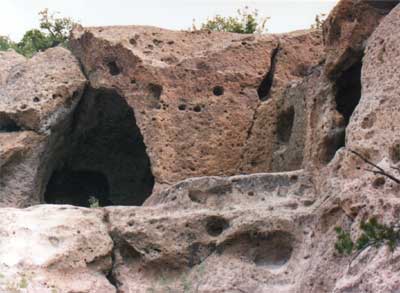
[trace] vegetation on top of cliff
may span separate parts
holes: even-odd
[[[7,37],[0,36],[0,51],[5,51],[10,49],[14,49],[17,52],[27,57],[32,57],[36,52],[43,51],[49,48],[58,46],[59,45],[66,46],[71,31],[75,24],[75,22],[70,18],[64,17],[60,17],[55,13],[49,13],[48,9],[39,12],[40,20],[40,29],[32,29],[26,32],[20,42],[14,42]]]
[[[327,14],[321,13],[315,16],[314,24],[311,25],[311,29],[316,29],[321,30],[325,21],[326,21],[326,15]]]
[[[266,24],[270,17],[260,17],[257,9],[251,11],[247,5],[242,9],[237,9],[237,15],[235,16],[224,17],[220,15],[217,15],[212,18],[201,24],[199,29],[193,20],[192,30],[207,30],[217,32],[228,32],[245,34],[262,33],[267,32]]]

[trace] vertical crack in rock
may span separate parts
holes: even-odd
[[[111,266],[110,271],[106,272],[105,276],[111,285],[115,287],[117,293],[119,293],[120,292],[119,287],[118,280],[115,278],[114,271],[116,264],[115,253],[116,247],[117,249],[116,242],[112,234],[111,227],[109,211],[106,209],[102,209],[103,213],[103,221],[107,228],[107,231],[110,238],[113,244],[111,252]]]
[[[242,161],[244,154],[246,150],[247,144],[252,135],[253,129],[258,116],[259,109],[262,102],[267,100],[269,98],[269,94],[272,86],[278,59],[278,54],[281,48],[281,44],[278,38],[278,43],[274,49],[272,50],[269,70],[261,83],[257,91],[261,102],[259,102],[255,110],[254,111],[250,126],[248,128],[246,134],[246,138],[242,152],[241,156],[236,169],[237,169],[242,165]]]
[[[257,91],[258,93],[259,98],[261,101],[265,101],[269,99],[270,97],[270,91],[273,84],[274,78],[277,62],[277,57],[278,53],[280,50],[280,42],[278,42],[278,44],[276,48],[272,51],[269,70],[265,76],[259,87]]]

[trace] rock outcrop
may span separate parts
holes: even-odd
[[[341,73],[349,68],[356,63],[362,58],[366,42],[368,38],[378,25],[382,18],[390,12],[399,2],[398,0],[372,1],[374,0],[341,0],[333,10],[323,25],[324,33],[324,42],[327,53],[325,67],[325,72],[327,76],[333,79],[337,78]]]
[[[1,209],[1,223],[0,260],[4,277],[0,283],[5,288],[11,284],[17,288],[23,283],[29,292],[117,292],[150,292],[167,292],[173,290],[180,292],[222,292],[226,291],[265,292],[286,292],[294,290],[300,283],[303,266],[307,265],[309,257],[308,245],[312,242],[312,230],[313,216],[310,212],[315,196],[310,179],[304,172],[298,171],[292,173],[221,177],[208,177],[186,180],[165,191],[156,199],[157,205],[145,207],[110,207],[102,209],[89,209],[72,207],[44,205],[23,210],[11,209]],[[29,237],[29,242],[20,241]]]
[[[125,27],[76,28],[72,34],[71,53],[61,48],[50,49],[28,60],[13,52],[0,53],[0,205],[8,208],[0,208],[0,291],[43,292],[291,292],[396,292],[400,290],[399,247],[392,252],[385,246],[371,247],[351,256],[339,255],[335,249],[337,225],[357,237],[360,233],[360,222],[374,217],[388,225],[399,225],[400,184],[379,172],[370,172],[370,165],[350,151],[355,151],[400,179],[399,90],[400,6],[394,1],[341,0],[324,25],[324,46],[320,31],[303,31],[280,35],[246,35],[204,32],[177,32],[150,27],[131,26]],[[63,205],[41,205],[18,209],[40,203]]]
[[[24,207],[43,202],[43,194],[54,162],[57,158],[58,148],[69,139],[64,132],[72,122],[73,112],[79,101],[86,85],[86,80],[82,73],[78,62],[67,49],[60,48],[54,48],[38,54],[28,60],[12,52],[5,52],[0,55],[1,73],[0,106],[0,206],[9,206]]]

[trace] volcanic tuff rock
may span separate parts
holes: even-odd
[[[115,88],[133,109],[147,148],[156,182],[170,184],[189,177],[211,175],[231,175],[241,173],[251,173],[271,170],[267,163],[257,166],[260,156],[268,157],[271,151],[264,155],[265,145],[275,141],[269,130],[273,128],[258,120],[261,115],[267,118],[268,114],[258,114],[265,100],[278,97],[289,80],[298,80],[320,61],[322,50],[320,33],[316,31],[305,31],[281,35],[245,35],[203,32],[174,32],[156,28],[131,26],[127,27],[84,28],[74,30],[72,38],[72,50],[82,63],[86,74],[93,88]],[[272,114],[275,108],[267,106]]]
[[[0,205],[24,207],[41,202],[44,191],[56,156],[57,148],[65,142],[66,137],[58,135],[65,130],[72,119],[72,114],[83,92],[86,82],[77,61],[68,50],[61,48],[54,48],[38,54],[28,60],[11,51],[0,53],[1,74],[0,103]]]
[[[381,222],[391,225],[398,223],[400,216],[400,184],[365,170],[371,167],[348,151],[357,151],[395,176],[400,177],[399,98],[400,6],[393,9],[395,2],[341,0],[325,24],[325,48],[318,31],[306,31],[280,35],[254,36],[205,32],[176,32],[148,27],[77,28],[72,34],[72,50],[81,63],[86,79],[73,56],[62,48],[51,49],[28,60],[12,52],[0,53],[0,110],[0,201],[3,206],[21,207],[44,202],[89,206],[90,196],[96,196],[103,208],[89,209],[83,207],[46,205],[24,209],[0,208],[0,289],[33,292],[272,292],[396,292],[400,290],[399,248],[392,253],[387,247],[371,247],[354,256],[340,256],[335,252],[336,226],[341,226],[355,237],[360,234],[359,223],[374,216]],[[281,172],[244,175],[237,174],[269,171]],[[49,98],[60,91],[60,101]],[[28,113],[17,107],[25,103]],[[112,206],[144,204],[141,207]],[[56,69],[66,67],[65,74]]]
[[[309,252],[308,248],[313,236],[311,229],[315,217],[310,213],[315,197],[310,178],[301,171],[280,174],[267,174],[227,177],[206,177],[186,180],[161,193],[157,205],[145,207],[110,207],[102,209],[88,209],[65,206],[43,205],[22,210],[2,208],[0,220],[0,260],[4,277],[0,282],[4,289],[9,283],[18,287],[22,279],[27,285],[29,292],[96,292],[115,292],[109,281],[121,292],[167,292],[171,290],[191,292],[269,292],[286,292],[294,290],[301,281],[302,267],[308,265]],[[23,240],[29,236],[29,243]]]

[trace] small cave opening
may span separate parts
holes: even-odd
[[[142,205],[152,192],[154,184],[154,180],[149,159],[140,129],[137,125],[133,110],[121,96],[114,90],[88,88],[75,112],[73,122],[69,131],[65,135],[64,141],[53,172],[50,176],[44,196],[44,202],[52,204],[67,204],[88,207],[92,198],[97,200],[99,206],[119,205],[136,206]]]
[[[345,126],[349,125],[350,118],[359,102],[361,97],[361,76],[362,62],[360,61],[355,64],[345,71],[342,74],[336,81],[336,93],[335,97],[336,107],[337,111],[343,116],[345,122]]]
[[[361,97],[361,89],[362,91],[361,78],[362,62],[361,59],[345,71],[339,76],[335,83],[335,98],[336,110],[341,115],[343,120],[341,124],[336,126],[336,128],[331,131],[324,141],[324,152],[323,159],[327,164],[331,161],[339,149],[345,146],[346,128],[350,121],[351,117],[359,102]]]

